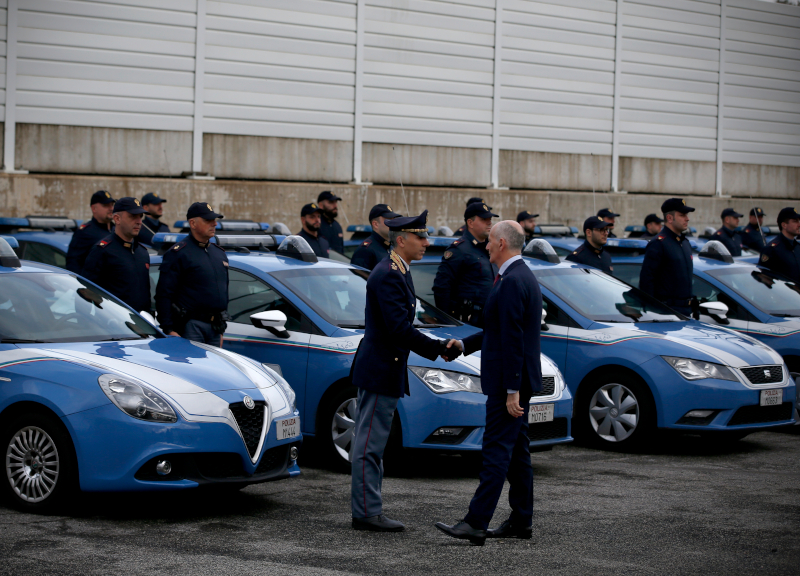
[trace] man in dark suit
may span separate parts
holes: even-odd
[[[445,342],[430,338],[413,327],[416,308],[416,299],[410,271],[410,261],[422,259],[427,245],[427,210],[418,216],[392,219],[386,222],[392,247],[388,257],[377,264],[368,279],[365,318],[365,332],[353,365],[352,380],[358,391],[354,435],[351,445],[352,482],[351,487],[352,527],[357,530],[395,532],[404,530],[403,523],[388,518],[383,514],[381,492],[383,473],[383,456],[397,403],[402,396],[409,393],[407,370],[407,362],[410,350],[432,361],[440,355],[447,355],[454,359],[460,353],[455,349],[447,351]]]
[[[468,337],[462,341],[451,340],[447,346],[457,348],[467,354],[481,350],[481,386],[486,397],[486,421],[482,448],[483,466],[480,476],[480,483],[464,520],[452,526],[439,522],[436,527],[451,537],[468,540],[475,545],[483,545],[486,538],[511,538],[530,539],[532,535],[533,493],[533,471],[529,452],[528,425],[529,403],[533,392],[542,390],[540,334],[542,297],[537,280],[520,256],[524,241],[524,231],[517,222],[505,221],[494,226],[490,233],[488,248],[492,262],[499,267],[499,273],[487,300],[484,331]],[[510,517],[494,530],[487,530],[507,477],[510,485],[509,500],[512,511]]]

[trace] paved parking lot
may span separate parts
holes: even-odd
[[[644,454],[628,455],[595,451],[569,444],[535,456],[535,543],[520,541],[488,541],[482,549],[443,536],[432,526],[435,521],[455,522],[463,516],[476,482],[476,461],[457,457],[414,457],[415,475],[395,474],[385,480],[386,513],[407,523],[408,531],[400,534],[372,534],[350,530],[349,477],[328,471],[305,459],[302,478],[251,487],[235,494],[123,495],[83,497],[78,510],[69,516],[47,517],[22,514],[0,506],[0,574],[279,574],[283,576],[298,574],[622,574],[800,574],[800,434],[761,432],[729,447],[710,445],[691,438],[674,439]],[[509,510],[503,501],[495,519],[503,520]]]

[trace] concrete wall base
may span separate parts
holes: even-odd
[[[501,187],[524,189],[567,190],[609,190],[611,186],[611,157],[607,156],[500,150],[499,183]]]
[[[491,151],[485,149],[364,143],[362,162],[362,181],[376,183],[397,183],[401,181],[406,185],[488,187],[491,183]]]

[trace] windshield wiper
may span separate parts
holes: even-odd
[[[365,328],[365,324],[338,324],[337,326],[342,328],[355,329],[361,329]]]
[[[609,319],[595,319],[594,322],[605,323],[633,323],[633,319],[631,322],[621,321],[623,320]]]
[[[415,327],[430,328],[451,327],[456,327],[456,325],[454,324],[430,324],[419,322],[421,323],[415,323],[414,325]]]
[[[29,343],[50,343],[42,340],[30,339],[6,338],[2,338],[4,339],[0,339],[0,343],[14,344]]]
[[[100,342],[123,341],[130,340],[134,340],[145,339],[145,337],[135,336],[131,337],[123,337],[111,338],[99,340],[96,341]]]

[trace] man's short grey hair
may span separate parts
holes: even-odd
[[[510,221],[502,221],[492,227],[491,232],[495,234],[496,238],[499,240],[501,239],[506,241],[510,251],[520,253],[523,247],[525,236],[520,230],[521,228],[519,224],[516,224]]]
[[[389,230],[389,241],[392,246],[396,246],[396,239],[400,237],[407,239],[407,232],[403,231],[399,231]]]

